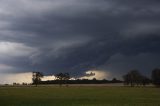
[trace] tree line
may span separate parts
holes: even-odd
[[[151,83],[158,87],[160,87],[160,69],[156,68],[158,69],[154,69],[152,72],[151,78],[147,78],[149,77],[143,75],[137,70],[132,70],[123,76],[124,84],[126,85],[130,85],[132,87],[136,86],[140,86],[143,85],[143,86],[147,85]]]
[[[41,78],[43,78],[43,74],[39,72],[33,72],[33,76],[32,81],[33,81],[33,85],[37,85],[36,86],[39,84],[59,84],[61,86],[63,84],[67,85],[70,84],[98,84],[113,83],[122,83],[122,81],[120,80],[116,80],[118,79],[114,78],[111,80],[105,80],[107,79],[99,80],[95,79],[97,78],[89,79],[76,79],[72,80],[69,73],[59,73],[55,75],[53,76],[55,76],[55,80],[41,81]]]
[[[151,78],[147,78],[149,77],[143,75],[137,70],[132,70],[130,71],[126,74],[122,76],[123,80],[124,81],[118,80],[115,78],[114,78],[111,80],[102,79],[104,80],[98,80],[95,78],[91,79],[93,80],[85,79],[81,79],[71,80],[70,74],[68,73],[59,73],[55,75],[56,80],[46,81],[42,81],[41,78],[43,78],[43,74],[40,72],[33,72],[32,81],[33,81],[33,85],[44,84],[59,84],[61,86],[63,84],[67,84],[65,85],[70,84],[97,84],[114,83],[122,83],[123,81],[124,85],[125,85],[133,87],[136,86],[145,86],[152,83],[153,84],[158,87],[160,87],[160,69],[156,68],[158,69],[154,69],[152,72]]]

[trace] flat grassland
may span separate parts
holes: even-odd
[[[0,87],[0,106],[160,106],[160,88],[148,87],[137,87],[133,88],[129,87],[114,87],[108,86],[110,87],[102,86],[104,87],[98,86],[73,86],[65,87],[45,86],[35,87],[31,86],[33,87]]]

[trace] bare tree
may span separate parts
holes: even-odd
[[[58,79],[59,81],[60,86],[63,84],[61,83],[66,83],[67,85],[67,80],[71,79],[70,78],[70,77],[69,73],[60,73],[55,75],[57,81]]]
[[[42,76],[43,78],[43,74],[40,72],[33,72],[32,78],[33,84],[37,85],[35,86],[38,87],[36,86],[40,83]]]
[[[131,87],[134,87],[136,84],[137,86],[142,84],[143,77],[142,76],[139,72],[138,70],[131,70],[131,71],[127,73],[127,74],[123,76],[124,82],[126,85],[131,85]]]

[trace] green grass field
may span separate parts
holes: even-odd
[[[55,87],[49,86],[47,87],[0,87],[0,106],[160,106],[160,89],[158,88],[149,87],[145,88],[141,88],[121,87]]]

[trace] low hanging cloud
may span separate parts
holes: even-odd
[[[137,68],[143,73],[149,75],[150,71],[154,68],[160,67],[159,62],[160,54],[160,31],[159,33],[160,10],[159,6],[160,2],[156,0],[142,0],[138,1],[130,0],[132,1],[122,0],[99,0],[101,1],[93,0],[71,0],[67,1],[63,0],[14,0],[13,1],[7,0],[0,0],[0,69],[0,73],[19,73],[36,71],[40,71],[47,75],[54,74],[61,72],[68,72],[73,76],[80,77],[84,76],[87,70],[92,70],[92,67],[97,67],[99,72],[102,70],[105,72],[110,73],[107,78],[115,76],[120,77],[124,73],[133,68]],[[146,61],[142,61],[143,59],[147,59]],[[135,57],[138,60],[134,60]],[[135,62],[140,61],[142,62]]]
[[[104,65],[100,66],[101,69],[106,69],[111,71],[112,72],[112,76],[115,77],[120,78],[121,80],[121,76],[125,75],[123,74],[129,71],[134,69],[138,69],[139,71],[145,75],[149,76],[147,77],[152,77],[150,76],[152,71],[155,67],[159,67],[159,58],[160,60],[159,54],[146,53],[142,53],[140,54],[134,55],[130,55],[116,54],[112,56],[111,57]]]

